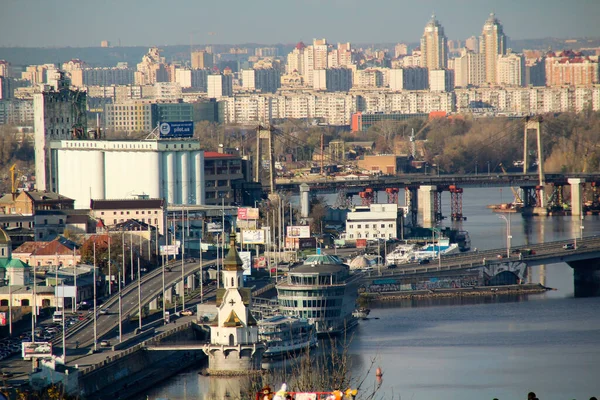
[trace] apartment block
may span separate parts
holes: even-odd
[[[389,86],[391,91],[410,90],[424,90],[428,88],[429,84],[428,68],[414,67],[405,67],[398,69],[391,69],[389,72]]]
[[[497,75],[495,84],[507,86],[524,86],[525,80],[525,60],[523,55],[512,53],[504,55],[498,55],[496,70]]]

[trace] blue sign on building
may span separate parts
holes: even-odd
[[[159,128],[160,138],[184,138],[193,137],[194,129],[194,125],[193,121],[182,121],[180,122],[159,122]]]

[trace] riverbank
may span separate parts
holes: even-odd
[[[406,291],[379,293],[362,293],[359,298],[359,304],[368,304],[380,302],[389,302],[401,300],[416,300],[442,298],[477,297],[490,297],[502,295],[521,295],[540,294],[553,289],[544,286],[540,284],[525,284],[521,285],[487,286],[483,287],[456,288],[423,290],[413,291]]]

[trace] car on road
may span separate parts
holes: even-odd
[[[188,309],[181,311],[181,315],[184,316],[190,316],[194,314],[194,312],[192,310]]]
[[[103,347],[110,347],[111,345],[110,341],[108,340],[104,340],[100,341],[100,346]]]
[[[103,315],[109,314],[109,310],[106,308],[102,309],[98,312]]]
[[[562,248],[566,250],[571,250],[575,249],[575,247],[574,243],[568,243],[564,245],[563,246]]]
[[[428,264],[430,263],[430,259],[426,258],[424,259],[419,260],[419,264],[422,265]]]

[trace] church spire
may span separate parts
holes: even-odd
[[[233,233],[230,242],[230,247],[229,251],[227,255],[223,261],[224,271],[243,271],[243,262],[239,256],[236,247],[236,243],[235,238]]]

